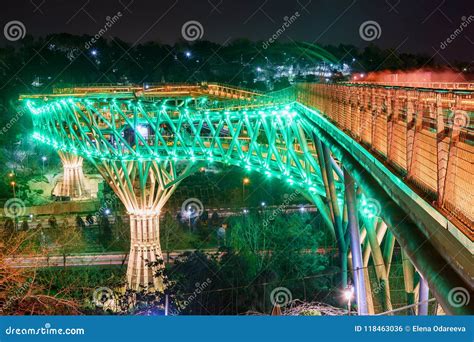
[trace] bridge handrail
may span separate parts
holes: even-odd
[[[265,92],[247,87],[238,86],[225,83],[217,82],[208,82],[186,83],[178,83],[180,82],[172,83],[162,83],[158,82],[158,83],[154,82],[156,83],[145,83],[144,86],[150,87],[148,88],[167,86],[187,86],[185,85],[192,86],[217,86],[224,87],[241,91],[256,94],[263,95],[266,93]]]
[[[101,90],[105,92],[113,90],[120,90],[124,92],[131,92],[135,90],[143,89],[141,87],[133,84],[127,85],[114,84],[106,83],[92,83],[90,84],[85,84],[66,86],[57,87],[53,87],[52,94],[64,94],[83,93],[90,92],[90,90],[96,88]]]
[[[349,134],[355,139],[370,147],[375,156],[379,156],[398,173],[400,179],[405,179],[409,173],[408,182],[423,193],[433,197],[438,209],[450,216],[452,221],[456,222],[458,228],[455,232],[467,238],[472,240],[472,207],[469,203],[469,176],[472,172],[468,162],[472,158],[474,139],[472,100],[472,94],[441,94],[437,101],[433,101],[436,89],[429,90],[404,88],[395,98],[390,89],[375,94],[379,100],[375,99],[360,86],[352,89],[343,84],[330,86],[307,83],[299,85],[299,102],[316,108],[327,116],[335,125]],[[450,168],[449,175],[444,181],[440,177],[444,160]],[[446,145],[451,147],[449,158],[442,159],[439,150]],[[417,132],[412,137],[412,144],[416,141],[417,150],[409,149],[409,136],[410,130]],[[410,151],[416,155],[421,156],[416,166],[408,160]],[[424,96],[412,96],[411,100],[403,100],[414,90]],[[363,118],[369,118],[375,114],[377,118],[365,122],[369,125],[363,125]],[[413,101],[419,101],[420,106],[414,106]],[[390,133],[389,124],[395,127]],[[396,100],[396,103],[389,103],[389,99]],[[391,145],[382,144],[388,140]],[[385,110],[384,103],[390,104]],[[351,91],[357,92],[351,97]],[[400,134],[403,139],[396,139]],[[456,109],[451,108],[455,102]],[[409,111],[412,116],[408,116]],[[444,191],[440,192],[441,187]]]
[[[370,86],[374,85],[379,86],[389,86],[402,87],[419,88],[442,89],[470,90],[474,90],[474,82],[384,82],[357,81],[353,82],[349,82],[344,84],[353,85],[365,85]]]
[[[137,91],[147,91],[157,87],[193,87],[218,86],[236,90],[256,95],[262,95],[265,93],[258,90],[217,82],[175,82],[171,83],[167,82],[149,83],[146,82],[140,85],[129,83],[131,84],[95,83],[73,84],[65,84],[62,86],[53,87],[53,94],[58,94],[82,92],[86,92],[97,87],[97,90],[109,91],[112,90],[123,90],[124,92]]]
[[[202,107],[198,107],[198,109],[205,110],[231,110],[244,107],[247,108],[263,107],[271,105],[286,103],[290,103],[296,101],[297,96],[296,89],[292,86],[274,92],[266,93],[259,97],[249,100],[235,100],[219,101],[213,104]]]

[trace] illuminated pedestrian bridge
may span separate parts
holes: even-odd
[[[359,314],[373,313],[370,284],[366,281],[366,267],[371,258],[376,266],[376,275],[384,294],[384,309],[391,310],[389,276],[395,240],[401,246],[406,257],[404,262],[405,292],[417,294],[420,314],[427,308],[428,287],[446,313],[472,313],[472,304],[458,306],[450,300],[453,289],[460,288],[472,292],[472,253],[474,202],[471,180],[474,170],[474,139],[470,122],[474,108],[473,90],[461,88],[403,87],[382,85],[305,83],[274,93],[262,93],[219,84],[180,84],[137,86],[100,85],[59,89],[50,94],[20,96],[33,118],[36,139],[53,147],[60,152],[66,170],[70,160],[79,169],[84,157],[94,165],[124,204],[130,216],[131,246],[127,275],[129,286],[136,289],[140,286],[158,288],[162,286],[146,263],[162,257],[159,238],[159,212],[181,181],[207,163],[220,163],[233,165],[279,179],[300,191],[315,204],[337,242],[342,272],[341,285],[347,285],[349,273],[355,285]],[[79,176],[68,182],[71,194],[81,187]]]

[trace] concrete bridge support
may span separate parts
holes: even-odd
[[[85,180],[82,167],[83,163],[83,158],[79,156],[69,153],[61,151],[58,151],[63,167],[63,177],[62,181],[59,185],[55,194],[57,196],[69,197],[72,199],[80,199],[86,197],[87,193],[85,185]]]
[[[190,165],[179,165],[171,161],[160,162],[156,161],[109,161],[95,164],[99,171],[125,206],[130,216],[131,242],[127,272],[127,281],[129,289],[138,290],[144,289],[151,291],[164,289],[162,279],[155,275],[159,269],[164,267],[160,242],[159,217],[161,210],[182,179],[189,175],[191,169]]]

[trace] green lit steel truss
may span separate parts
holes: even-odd
[[[279,178],[290,184],[320,195],[326,196],[311,126],[300,113],[294,102],[272,101],[267,98],[248,110],[236,110],[240,103],[228,102],[215,104],[204,109],[186,105],[185,101],[179,106],[169,106],[170,98],[153,101],[141,100],[125,100],[105,97],[92,99],[76,98],[60,98],[48,101],[46,105],[43,100],[29,100],[27,105],[33,115],[34,137],[40,141],[60,150],[83,156],[94,163],[107,161],[115,163],[157,161],[215,162],[233,165],[263,173],[269,177]],[[338,178],[335,187],[339,190],[344,186]],[[199,103],[206,103],[204,98]]]

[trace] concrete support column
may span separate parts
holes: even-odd
[[[163,260],[160,243],[159,226],[159,213],[143,213],[130,213],[131,242],[127,272],[127,278],[129,287],[134,290],[139,290],[143,288],[159,290],[163,289],[162,279],[153,275],[165,264],[160,264],[152,266],[149,263]]]
[[[72,199],[77,199],[81,198],[86,197],[87,194],[85,186],[85,179],[82,168],[83,162],[83,158],[79,156],[64,152],[60,151],[58,153],[61,159],[63,167],[63,177],[62,181],[59,185],[55,192],[55,196],[69,197]]]
[[[160,243],[159,224],[159,214],[181,181],[201,165],[200,164],[186,163],[177,164],[173,161],[158,162],[153,160],[143,161],[130,160],[125,162],[104,160],[96,164],[97,168],[126,208],[130,216],[130,236],[131,240],[127,274],[128,287],[133,290],[157,291],[164,290],[163,278],[156,274],[164,265]]]

